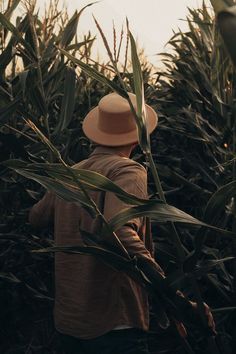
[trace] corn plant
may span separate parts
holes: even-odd
[[[156,138],[153,142],[153,148],[156,153],[154,157],[165,189],[168,202],[180,206],[185,210],[214,225],[232,227],[234,216],[233,199],[234,195],[232,178],[233,174],[234,144],[234,126],[235,74],[234,69],[218,31],[217,23],[212,20],[212,14],[204,4],[200,10],[191,10],[188,18],[189,30],[185,33],[177,32],[169,42],[173,49],[172,53],[163,54],[165,70],[157,73],[157,86],[159,90],[150,89],[151,102],[159,109],[162,120]],[[234,256],[233,241],[217,241],[214,233],[200,229],[196,234],[188,231],[181,232],[184,245],[193,252],[188,256],[184,266],[189,270],[195,266],[201,259],[216,259],[222,256]],[[235,305],[233,294],[233,260],[229,265],[204,276],[200,282],[205,284],[205,294],[209,293],[206,288],[214,289],[216,293],[214,303],[221,307],[223,302],[233,309]],[[166,229],[157,225],[157,230],[160,235],[162,251],[157,251],[160,257],[164,257],[168,253],[175,257],[175,250],[165,242]],[[226,321],[234,323],[234,312],[229,311],[224,314],[225,324],[222,328],[227,328],[229,335],[225,351],[231,354],[234,331],[230,331]],[[219,340],[225,340],[219,336]],[[169,270],[174,269],[169,266]]]
[[[126,251],[115,237],[117,250],[115,254],[103,244],[100,235],[85,235],[90,242],[84,249],[64,248],[64,251],[77,253],[90,252],[110,264],[127,273],[138,281],[160,300],[158,321],[164,328],[168,327],[168,316],[173,317],[191,327],[189,335],[192,346],[185,340],[178,341],[187,353],[200,352],[199,342],[207,339],[208,345],[204,352],[217,353],[217,348],[208,329],[202,309],[202,299],[196,279],[218,266],[224,271],[224,262],[230,262],[232,257],[202,260],[203,241],[200,232],[214,232],[220,242],[233,239],[233,233],[223,229],[226,225],[208,225],[213,222],[210,217],[203,222],[166,203],[166,195],[163,191],[155,165],[158,161],[154,151],[151,155],[151,145],[145,127],[144,90],[141,68],[138,58],[136,46],[132,36],[128,31],[131,44],[132,72],[127,72],[127,68],[124,64],[124,72],[120,72],[117,63],[119,56],[113,55],[104,36],[104,42],[108,50],[115,77],[113,81],[107,69],[103,70],[99,64],[88,65],[89,60],[87,46],[91,44],[90,39],[86,38],[84,42],[71,44],[80,12],[74,15],[60,34],[40,41],[36,33],[41,33],[38,24],[31,8],[25,20],[20,27],[13,26],[6,15],[0,18],[2,24],[7,31],[12,34],[10,48],[2,58],[9,64],[13,59],[8,56],[14,46],[18,49],[17,56],[21,57],[25,68],[30,73],[20,72],[14,78],[14,71],[11,80],[5,75],[6,88],[2,93],[3,106],[1,116],[4,127],[3,134],[6,135],[6,128],[12,130],[34,143],[26,145],[31,154],[24,150],[23,161],[9,161],[4,164],[21,175],[37,182],[67,200],[81,203],[96,217],[103,217],[89,196],[89,188],[112,191],[123,200],[132,206],[117,216],[108,223],[103,219],[103,231],[109,238],[126,221],[134,215],[147,215],[165,228],[167,239],[177,250],[171,259],[177,270],[169,272],[165,281],[157,276],[143,279],[138,267],[138,261],[130,258]],[[152,173],[152,189],[155,193],[154,184],[159,197],[149,201],[139,200],[127,194],[102,176],[88,171],[76,171],[69,166],[72,158],[66,137],[76,135],[81,136],[78,126],[78,120],[74,114],[77,110],[76,102],[86,102],[80,112],[85,114],[99,99],[96,89],[100,88],[100,94],[107,92],[106,86],[128,99],[127,88],[133,87],[137,97],[138,105],[137,113],[132,106],[139,133],[139,143]],[[185,34],[180,34],[181,39],[174,39],[172,43],[180,44],[179,55],[185,46],[190,47],[196,39],[202,46],[201,36],[214,33],[210,31],[206,19],[211,23],[211,17],[203,6],[204,19],[194,17],[199,23],[203,22],[201,35],[192,27],[190,33],[192,37],[189,43]],[[200,318],[196,316],[192,324],[189,318],[193,315],[187,301],[175,294],[175,290],[181,285],[197,301],[200,309]],[[155,87],[152,82],[146,89],[150,100],[156,105],[159,101],[154,91],[171,96],[167,83],[158,81]],[[53,247],[50,239],[45,240],[44,245],[32,236],[29,250],[40,245],[41,251],[33,254],[41,258],[41,252],[63,251],[61,248]],[[196,246],[192,249],[182,240],[182,235],[191,239],[195,233],[193,227],[176,228],[173,222],[204,227],[196,236]],[[203,191],[205,200],[208,199],[214,187],[207,193],[197,184],[179,176],[179,180],[196,192]],[[7,279],[13,284],[18,284],[22,281],[10,273],[2,273],[2,279]],[[76,101],[71,90],[79,81],[83,93]],[[217,90],[222,88],[218,85],[212,96],[218,103],[221,112],[225,108]],[[214,198],[209,201],[208,214],[217,210]],[[214,162],[219,162],[220,148],[216,152],[210,152]],[[78,59],[75,50],[82,46],[87,48]],[[45,289],[35,293],[36,296],[46,299]],[[33,293],[34,289],[25,279],[24,286]],[[210,94],[204,102],[208,114]],[[197,76],[199,67],[194,61],[193,71]],[[74,66],[79,66],[82,71],[77,70],[78,82],[75,76]],[[195,107],[200,111],[201,104],[194,100]],[[14,88],[12,96],[8,97],[10,93],[9,84]],[[160,113],[164,112],[166,102],[163,102]],[[212,38],[208,36],[207,45],[211,45]],[[23,118],[19,123],[15,116]],[[14,235],[8,234],[9,238],[14,240]],[[181,143],[175,140],[176,148]],[[209,129],[216,130],[211,123]],[[198,217],[203,217],[202,213],[196,213]],[[18,153],[11,150],[11,156]],[[162,177],[165,170],[161,167]],[[175,75],[180,74],[176,68]],[[73,189],[66,188],[65,183]],[[178,308],[184,309],[181,314]],[[166,118],[174,118],[166,114]],[[191,14],[197,16],[197,11]],[[181,69],[181,59],[178,63]],[[27,81],[29,73],[31,80]],[[79,160],[76,155],[73,160]],[[219,191],[222,198],[223,191]],[[14,180],[19,178],[13,175]],[[32,79],[32,85],[28,86]],[[87,89],[91,94],[87,95]],[[194,97],[190,97],[191,103]],[[61,109],[59,113],[58,103]],[[166,124],[163,128],[169,128]],[[166,350],[171,351],[170,346]]]

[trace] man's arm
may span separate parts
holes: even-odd
[[[116,234],[125,248],[131,256],[136,256],[140,261],[140,268],[145,268],[150,266],[152,269],[164,276],[164,273],[160,266],[156,263],[151,253],[145,246],[145,242],[140,238],[139,233],[143,225],[143,218],[136,218],[131,220],[126,224],[116,231]],[[145,170],[141,165],[134,164],[129,166],[125,166],[120,169],[113,180],[119,186],[126,191],[140,198],[146,199],[148,198],[147,191],[147,174]],[[109,221],[114,216],[126,208],[132,206],[126,204],[121,201],[112,193],[106,193],[104,212],[105,218]]]
[[[29,221],[32,226],[39,228],[47,227],[49,224],[53,222],[54,216],[54,207],[55,195],[50,192],[46,192],[46,193],[42,199],[33,206],[29,214]]]

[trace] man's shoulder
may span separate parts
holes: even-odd
[[[95,158],[97,162],[100,158],[100,163],[108,163],[112,165],[116,165],[120,167],[131,167],[146,172],[146,170],[143,165],[142,165],[138,162],[132,159],[124,157],[117,155],[113,155],[99,156]],[[86,170],[86,166],[90,165],[94,159],[94,155],[90,157],[73,165],[73,168],[79,169],[80,168],[85,168]]]
[[[120,164],[124,166],[129,166],[135,169],[140,170],[146,172],[146,170],[143,165],[142,165],[138,162],[132,159],[128,158],[121,158],[120,160]]]
[[[79,169],[86,169],[95,171],[104,175],[113,180],[119,178],[126,178],[127,175],[133,175],[135,179],[139,178],[146,179],[147,172],[145,168],[139,163],[129,158],[124,157],[117,155],[109,154],[111,155],[99,156],[92,156],[85,160],[73,166],[74,168]]]
[[[129,158],[119,157],[121,156],[117,156],[113,158],[113,163],[110,165],[112,165],[113,175],[131,174],[138,175],[146,175],[147,173],[145,168],[141,164],[136,161]]]

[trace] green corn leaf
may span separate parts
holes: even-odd
[[[133,77],[137,106],[137,119],[136,119],[138,130],[139,139],[139,143],[143,151],[146,153],[150,151],[150,146],[149,135],[147,131],[146,118],[146,111],[144,97],[144,90],[142,74],[140,63],[137,52],[136,44],[131,32],[129,32],[131,47],[131,53],[133,73]]]
[[[32,121],[28,120],[26,120],[26,122],[28,125],[36,134],[40,139],[49,149],[60,161],[61,157],[60,153],[56,148],[51,142],[42,132]]]
[[[19,78],[22,88],[23,99],[25,99],[26,85],[27,78],[29,73],[29,70],[23,70],[25,71],[21,71],[19,74]]]
[[[5,70],[7,66],[11,61],[14,55],[13,53],[13,49],[16,45],[17,43],[17,39],[15,35],[13,33],[12,35],[8,42],[6,47],[5,48],[2,52],[0,56],[0,64],[1,62],[0,69],[0,76],[2,76],[2,75]],[[27,15],[20,21],[20,22],[17,27],[17,29],[19,33],[28,31],[27,30],[29,25]],[[22,54],[23,58],[27,55],[24,54],[26,54],[24,50],[22,50]]]
[[[72,40],[76,34],[77,30],[78,23],[79,17],[79,13],[76,11],[66,26],[61,36],[61,38],[59,44],[61,48],[63,48],[67,46]]]
[[[211,197],[208,201],[205,211],[204,217],[204,221],[209,224],[213,225],[217,225],[222,216],[226,211],[227,205],[229,205],[232,199],[236,197],[236,182],[234,181],[219,188]],[[199,230],[195,237],[195,252],[188,261],[190,267],[197,262],[203,246],[206,236],[206,232]]]
[[[227,312],[232,311],[236,311],[236,307],[232,307],[234,306],[230,307],[226,307],[213,309],[211,310],[213,314],[216,313]]]
[[[136,205],[141,205],[146,203],[150,203],[148,200],[142,199],[128,193],[106,177],[96,172],[82,169],[72,168],[68,166],[67,169],[63,165],[59,164],[37,164],[39,163],[32,164],[28,164],[20,160],[15,160],[11,159],[2,163],[6,166],[14,170],[38,174],[40,177],[42,173],[46,173],[55,179],[60,182],[66,184],[72,188],[76,188],[78,187],[76,183],[72,178],[71,173],[83,184],[85,188],[90,189],[111,192],[115,194],[120,199],[127,204]],[[69,173],[68,169],[72,171]]]
[[[12,273],[0,272],[0,279],[3,281],[8,281],[14,283],[21,283],[21,280],[20,280],[13,274]]]
[[[6,68],[11,61],[13,56],[12,50],[15,43],[16,42],[14,36],[12,36],[12,37],[9,41],[6,47],[2,52],[0,56],[0,76],[2,77],[3,74]]]
[[[66,48],[67,51],[74,50],[78,50],[83,46],[87,44],[90,44],[94,42],[95,38],[94,36],[93,38],[86,40],[83,41],[78,43],[68,45]]]
[[[14,11],[17,7],[19,4],[21,0],[15,0],[11,1],[11,6],[5,11],[4,15],[9,21]]]
[[[61,108],[61,112],[58,126],[56,130],[56,134],[60,131],[62,131],[66,128],[67,128],[71,121],[74,109],[75,104],[75,100],[76,78],[75,69],[68,67],[66,69],[65,75],[64,90]]]
[[[110,228],[115,231],[121,227],[134,218],[144,217],[148,217],[162,223],[169,222],[169,221],[187,224],[191,224],[191,225],[208,227],[214,230],[223,235],[230,237],[235,237],[235,233],[222,229],[216,227],[203,222],[195,218],[181,210],[176,208],[173,206],[164,203],[158,200],[159,201],[149,201],[149,203],[145,205],[131,207],[126,209],[122,211],[114,217],[109,221]]]
[[[114,232],[126,223],[134,218],[147,216],[160,222],[166,222],[170,221],[208,227],[218,232],[231,237],[236,236],[232,232],[218,228],[203,222],[180,210],[170,205],[164,203],[159,200],[142,200],[124,191],[107,178],[93,171],[82,170],[78,170],[71,168],[71,171],[78,180],[87,189],[93,189],[107,191],[114,193],[119,198],[126,203],[137,206],[125,209],[110,220],[109,225]],[[72,194],[74,189],[76,193],[79,193],[79,189],[68,170],[70,167],[60,166],[57,164],[37,164],[27,165],[27,163],[17,160],[9,160],[3,163],[5,165],[28,178],[34,179],[45,187],[53,191],[61,197],[69,201],[76,201],[76,194]],[[85,198],[78,194],[78,202],[87,207],[92,207],[91,203]],[[40,175],[41,172],[46,172],[54,178],[52,178]]]
[[[95,189],[113,192],[119,198],[123,201],[129,204],[139,204],[139,206],[127,209],[116,216],[110,221],[110,223],[112,230],[116,230],[130,220],[136,217],[148,216],[152,217],[160,222],[164,222],[172,220],[185,223],[190,223],[198,225],[207,225],[174,207],[168,205],[156,200],[156,201],[143,200],[131,195],[124,191],[107,178],[95,172],[84,170],[78,170],[70,168],[75,176],[85,187]],[[45,187],[51,190],[55,187],[52,182],[53,180],[60,184],[59,188],[64,185],[63,193],[65,193],[65,198],[74,198],[74,202],[76,197],[70,190],[68,197],[66,197],[66,183],[68,187],[75,189],[78,188],[70,175],[66,170],[64,166],[60,166],[56,164],[36,164],[30,165],[18,160],[9,160],[4,163],[5,165],[26,177],[35,179]],[[54,179],[44,176],[38,174],[32,171],[40,172],[39,171],[43,172],[47,171],[48,174],[54,177]],[[68,177],[60,179],[60,174]],[[81,203],[85,203],[83,199]],[[56,173],[58,169],[60,172]],[[59,195],[63,198],[62,194]]]
[[[47,114],[47,105],[46,105],[44,93],[41,88],[37,78],[37,74],[35,73],[34,75],[31,71],[31,73],[29,73],[26,79],[26,93],[33,106],[37,109],[37,113],[41,116],[45,117]]]
[[[94,68],[73,56],[66,51],[60,48],[58,48],[60,52],[73,62],[74,64],[79,66],[86,74],[104,85],[109,87],[114,91],[121,95],[122,97],[127,98],[128,94],[111,80],[109,80],[109,79]]]
[[[67,47],[71,42],[75,36],[77,32],[77,28],[79,19],[82,13],[86,8],[91,6],[97,2],[94,2],[84,6],[78,13],[77,10],[69,21],[61,35],[60,41],[59,44],[60,47],[63,48]]]
[[[25,41],[18,29],[2,14],[0,12],[0,22],[4,28],[5,28],[11,32],[12,32],[15,37],[17,38],[18,42],[22,44],[25,48],[30,56],[35,59],[36,59],[35,55],[32,50],[31,46]]]
[[[158,200],[154,201],[153,200],[149,202],[149,205],[144,205],[128,208],[118,214],[109,221],[111,228],[115,231],[118,229],[130,220],[134,218],[147,216],[159,222],[164,222],[171,221],[176,222],[189,223],[201,226],[206,225],[206,224],[202,222],[182,211],[174,207],[164,203]]]
[[[45,176],[41,176],[32,172],[25,171],[16,169],[15,171],[21,175],[25,177],[33,180],[39,183],[45,188],[50,191],[54,193],[59,197],[69,202],[79,203],[80,204],[89,212],[92,217],[94,217],[97,215],[92,204],[90,203],[89,199],[85,198],[83,194],[80,190],[72,190],[67,187],[54,179]]]
[[[126,258],[127,259],[131,259],[128,252],[122,244],[121,242],[115,233],[109,235],[109,237],[105,238],[101,228],[103,223],[99,223],[101,219],[97,218],[98,219],[94,222],[98,221],[96,227],[94,228],[96,231],[96,235],[94,232],[91,234],[86,231],[80,229],[80,232],[84,245],[89,246],[93,246],[105,248],[108,251],[116,253],[116,254]]]
[[[21,0],[14,0],[11,2],[11,6],[8,7],[4,14],[5,18],[10,21],[12,15],[14,11],[19,4]],[[1,33],[4,33],[4,39],[5,39],[8,33],[8,30],[5,26],[4,32]],[[4,30],[3,29],[3,25],[0,25],[0,31]],[[1,6],[1,1],[0,4]]]
[[[36,54],[34,55],[38,58],[40,57],[39,50],[38,38],[37,37],[35,23],[35,16],[31,15],[33,14],[28,13],[27,16],[26,20],[28,23],[28,27],[25,33],[25,39],[32,49],[32,51]],[[28,59],[24,60],[24,64],[28,63],[29,66],[30,62]]]
[[[0,120],[1,124],[5,123],[5,122],[9,121],[9,120],[16,111],[21,102],[21,98],[17,97],[12,101],[11,101],[7,104],[0,108]]]
[[[213,269],[219,265],[228,261],[231,261],[236,258],[234,257],[226,257],[226,258],[214,260],[205,261],[203,265],[201,265],[198,269],[198,267],[194,270],[193,274],[194,273],[196,277],[200,277],[208,273]]]
[[[214,224],[218,220],[220,215],[225,211],[225,206],[229,203],[231,199],[236,197],[236,180],[225,185],[217,190],[208,201],[205,212],[205,216],[204,218],[206,221]]]
[[[70,168],[75,176],[80,182],[84,184],[85,187],[93,190],[97,190],[111,192],[115,194],[120,199],[124,202],[128,204],[135,205],[141,205],[148,202],[147,200],[139,198],[133,195],[128,193],[121,188],[109,179],[106,177],[96,172],[91,171],[82,169]],[[72,185],[76,185],[75,184],[67,173],[63,172],[61,168],[58,174],[56,170],[48,171],[48,174],[60,180],[62,176],[62,181],[66,181],[72,183]],[[68,179],[69,176],[69,181]]]

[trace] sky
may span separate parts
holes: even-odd
[[[101,0],[86,9],[80,19],[78,30],[81,34],[86,33],[90,30],[97,38],[97,43],[94,47],[94,55],[98,55],[105,59],[105,50],[93,20],[93,15],[96,17],[107,37],[109,43],[113,46],[113,20],[118,34],[122,26],[125,22],[127,16],[132,34],[138,42],[139,47],[144,48],[149,61],[157,66],[160,59],[156,54],[168,50],[164,47],[173,34],[173,30],[180,28],[183,30],[187,30],[186,16],[188,12],[188,8],[196,8],[202,5],[202,0]],[[79,10],[84,6],[94,1],[92,0],[64,0],[70,14],[72,15],[75,10]],[[38,7],[42,10],[49,1],[43,0],[37,0]],[[205,0],[206,5],[210,7],[210,0]]]

